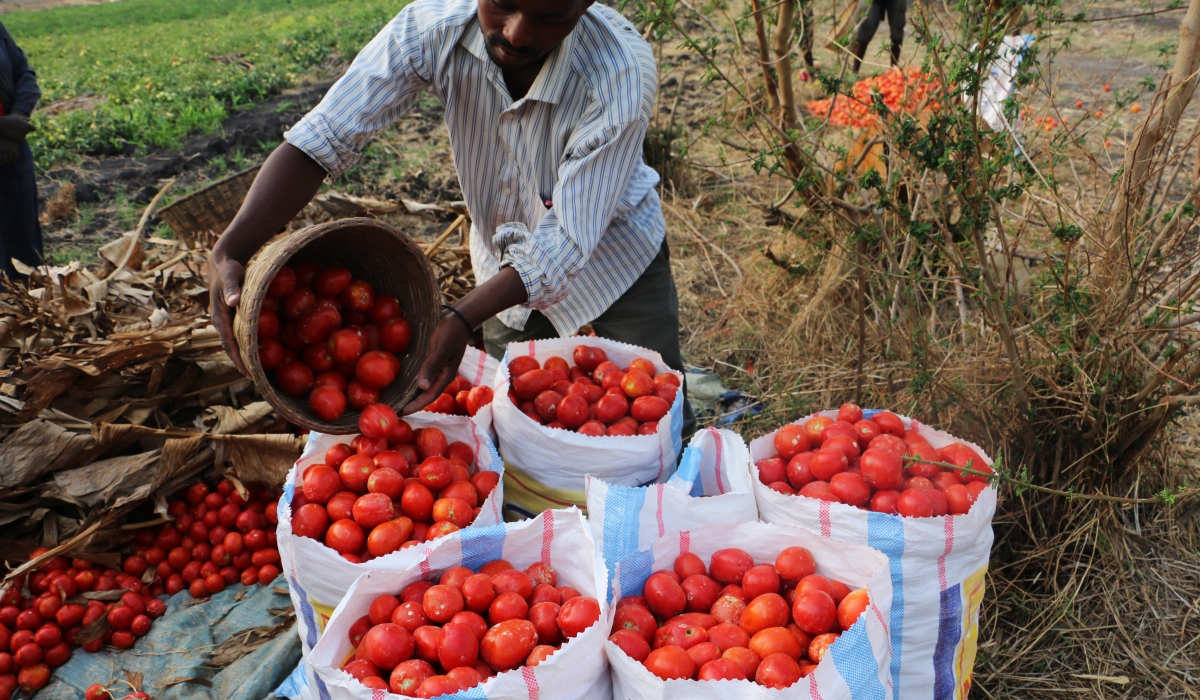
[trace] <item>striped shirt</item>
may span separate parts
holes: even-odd
[[[360,52],[347,72],[318,105],[285,135],[288,142],[307,153],[335,178],[354,165],[370,138],[409,109],[422,89],[431,89],[443,105],[454,161],[473,222],[470,247],[475,276],[481,284],[507,265],[515,268],[527,289],[528,301],[497,316],[508,327],[523,329],[532,309],[542,311],[563,338],[598,317],[634,283],[657,253],[666,233],[657,191],[658,174],[642,161],[642,144],[656,98],[657,72],[651,48],[622,15],[598,4],[591,6],[564,42],[551,52],[526,96],[513,102],[500,69],[488,57],[485,38],[476,19],[477,0],[415,0]]]

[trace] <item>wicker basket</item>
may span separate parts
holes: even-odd
[[[206,187],[161,209],[158,214],[171,228],[173,232],[191,248],[210,249],[218,238],[233,220],[261,166],[255,166]]]
[[[412,338],[408,349],[400,355],[401,370],[394,382],[380,392],[380,401],[399,411],[417,392],[417,374],[427,354],[428,344],[440,314],[440,295],[432,265],[420,247],[408,236],[393,226],[373,219],[353,217],[307,228],[273,242],[257,254],[248,267],[234,327],[242,358],[258,391],[284,418],[301,427],[327,434],[349,434],[358,432],[359,411],[349,408],[337,422],[321,422],[309,409],[306,398],[293,397],[277,391],[259,361],[258,328],[259,313],[269,285],[280,268],[291,261],[310,261],[323,265],[339,264],[348,268],[356,279],[363,279],[370,283],[377,294],[391,295],[398,299],[411,326]]]

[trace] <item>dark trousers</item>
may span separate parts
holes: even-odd
[[[906,20],[907,0],[872,0],[867,13],[865,17],[859,25],[856,36],[857,42],[863,52],[873,38],[885,14],[889,25],[893,56],[899,56],[899,48],[903,43]]]
[[[671,271],[668,246],[665,239],[659,252],[634,284],[591,324],[597,336],[653,350],[661,355],[665,364],[680,372],[684,372],[679,340],[679,309],[677,292]],[[483,324],[483,334],[487,352],[495,358],[502,358],[509,343],[557,338],[558,334],[550,321],[538,311],[533,310],[523,330],[512,329],[494,317]],[[695,430],[695,418],[686,397],[686,383],[684,389],[684,421],[682,432],[685,441]]]
[[[27,143],[22,143],[20,156],[15,163],[0,167],[0,267],[10,278],[20,278],[10,259],[15,258],[28,265],[33,266],[42,264],[42,238],[38,219],[36,183],[32,153]]]

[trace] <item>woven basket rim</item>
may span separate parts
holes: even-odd
[[[243,170],[204,187],[188,195],[165,206],[157,211],[160,216],[180,205],[191,200],[208,194],[214,190],[251,173],[255,173],[261,169],[263,165],[259,164]]]

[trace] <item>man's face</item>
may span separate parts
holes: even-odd
[[[491,60],[503,69],[519,69],[537,64],[569,35],[583,14],[594,0],[479,0],[478,19],[486,40],[487,48]]]

